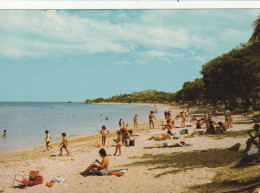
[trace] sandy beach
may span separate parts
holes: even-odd
[[[113,156],[115,150],[113,138],[115,140],[115,130],[111,131],[108,137],[106,150],[110,161],[109,169],[113,169],[128,168],[128,170],[122,177],[112,176],[89,176],[85,177],[78,175],[78,172],[83,170],[96,159],[101,160],[98,153],[99,149],[96,145],[101,143],[101,135],[99,134],[70,140],[68,148],[71,154],[69,157],[63,151],[63,156],[58,156],[59,152],[58,143],[52,143],[53,150],[47,152],[45,146],[40,146],[23,150],[4,153],[0,155],[0,187],[6,192],[177,192],[219,192],[218,186],[223,182],[234,180],[246,179],[248,173],[254,173],[255,177],[260,177],[260,166],[255,165],[249,167],[236,169],[232,168],[245,154],[242,152],[245,148],[245,143],[248,138],[245,131],[253,128],[254,123],[246,123],[236,124],[238,121],[247,121],[240,116],[235,115],[233,128],[229,129],[226,134],[208,135],[184,139],[178,139],[166,140],[169,144],[182,141],[193,145],[192,146],[169,148],[144,149],[144,146],[162,145],[163,141],[148,141],[149,136],[165,133],[165,131],[161,130],[162,120],[156,121],[156,129],[149,129],[148,123],[140,124],[138,129],[134,129],[135,147],[122,147],[122,156]],[[43,184],[24,189],[12,188],[13,179],[15,174],[28,174],[32,170],[39,170],[44,179]],[[57,184],[50,188],[44,185],[54,178],[62,178],[67,180],[66,182]],[[242,144],[238,152],[230,152],[225,150],[238,142]],[[190,132],[194,130],[195,126],[195,122],[186,122],[192,127],[186,127]],[[224,116],[212,117],[216,122],[220,121],[224,122]],[[181,128],[176,128],[172,130],[179,136]],[[235,187],[227,187],[227,192],[237,188],[240,184]],[[180,118],[175,120],[176,126],[180,126]],[[178,113],[181,109],[174,109],[174,113]]]

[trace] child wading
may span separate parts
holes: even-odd
[[[69,153],[67,147],[68,143],[66,137],[66,133],[64,133],[66,132],[62,133],[61,137],[62,135],[62,143],[58,146],[60,147],[61,145],[60,151],[60,155],[62,155],[62,148],[65,148],[66,151],[68,156],[69,156]]]
[[[49,146],[52,150],[52,148],[49,144],[51,141],[51,137],[48,130],[45,130],[46,138],[45,137],[46,143],[46,147],[49,152]]]
[[[102,146],[105,146],[106,141],[106,137],[109,133],[109,132],[103,124],[102,129],[100,133],[102,134]]]

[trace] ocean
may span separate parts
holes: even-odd
[[[68,139],[84,136],[97,133],[101,130],[101,126],[105,125],[108,130],[113,129],[118,127],[119,118],[122,118],[125,123],[133,124],[133,118],[136,113],[138,116],[138,123],[148,122],[148,116],[150,111],[157,109],[157,114],[154,115],[157,119],[164,117],[164,111],[168,109],[151,105],[127,104],[95,104],[65,103],[56,103],[44,102],[40,103],[36,102],[0,102],[0,152],[5,152],[40,145],[45,145],[45,130],[49,130],[53,142],[61,141],[61,133],[66,132]],[[7,138],[2,137],[3,130],[7,130]]]

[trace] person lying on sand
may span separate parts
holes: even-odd
[[[167,133],[171,135],[175,135],[172,133],[173,125],[170,121],[171,120],[167,120],[167,125],[166,125],[161,129],[163,130],[167,129],[168,130]]]
[[[185,147],[185,143],[186,142],[182,141],[179,143],[174,143],[170,145],[164,146],[166,145],[160,146],[145,146],[144,149],[160,148],[165,148],[165,147],[169,148],[174,147]]]
[[[259,128],[259,124],[255,124],[253,128],[254,132],[255,130],[255,134],[254,136],[250,133],[253,131],[247,131],[247,134],[251,137],[247,140],[246,145],[247,145],[245,150],[244,151],[244,152],[248,152],[250,149],[252,144],[258,145],[257,146],[260,151],[260,135]]]
[[[172,138],[170,134],[166,133],[164,133],[164,135],[163,133],[161,137],[159,136],[154,136],[156,135],[151,136],[148,140],[152,140],[159,141],[170,139],[171,141]]]
[[[191,138],[197,136],[201,137],[201,136],[197,130],[193,131],[191,134],[183,136],[181,137],[185,138]]]
[[[83,171],[78,173],[81,175],[86,174],[92,171],[94,173],[98,174],[103,170],[107,170],[109,165],[109,160],[106,153],[105,149],[103,149],[103,148],[99,150],[99,154],[102,159],[101,163],[100,161],[96,159],[95,162],[99,163],[97,164],[92,164],[87,167],[88,168]]]
[[[193,115],[191,121],[197,121],[197,119],[196,115]]]

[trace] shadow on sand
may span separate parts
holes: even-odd
[[[172,173],[176,173],[180,171],[190,170],[191,169],[207,167],[208,168],[215,168],[230,165],[230,164],[239,160],[243,157],[243,153],[239,152],[229,152],[225,150],[219,149],[210,149],[206,150],[199,151],[183,152],[177,152],[169,154],[162,154],[152,155],[148,157],[147,156],[137,157],[133,157],[130,159],[138,159],[138,161],[131,163],[126,166],[154,166],[147,170],[163,169],[167,169],[167,171],[159,174],[154,177],[160,177],[160,176]]]

